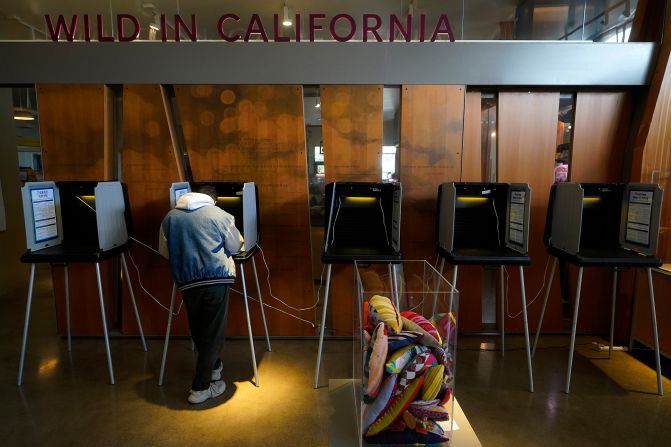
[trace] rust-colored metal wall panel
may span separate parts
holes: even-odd
[[[466,93],[466,100],[464,116],[464,144],[462,161],[461,182],[479,182],[484,181],[482,171],[482,130],[481,93],[476,91]],[[476,332],[482,330],[482,300],[483,296],[482,283],[482,277],[484,270],[478,266],[460,266],[457,284],[457,288],[460,292],[460,305],[459,331],[464,332]],[[444,272],[445,277],[450,281],[452,277],[449,272]]]
[[[160,225],[163,218],[170,209],[169,190],[171,183],[180,180],[174,156],[159,86],[145,85],[124,86],[123,97],[123,153],[122,160],[123,180],[127,184],[132,210],[134,237],[148,245],[156,248]],[[133,243],[130,254],[140,270],[140,278],[129,256],[127,260],[145,335],[161,335],[165,333],[168,313],[150,298],[140,287],[140,279],[146,289],[167,308],[170,304],[170,296],[173,284],[168,261],[140,244]],[[123,286],[122,333],[127,334],[139,334],[137,327],[127,287]],[[172,335],[189,335],[185,309],[173,322]],[[181,303],[179,292],[175,304]]]
[[[609,183],[622,181],[624,153],[631,119],[631,98],[628,92],[578,92],[576,101],[572,148],[569,173],[572,182],[600,182]],[[612,270],[603,268],[589,268],[584,270],[583,279],[583,292],[579,318],[579,330],[584,333],[607,333],[609,324],[609,313],[612,288]],[[631,317],[632,287],[633,275],[623,272],[619,276],[618,310],[617,314],[618,340],[625,340],[628,333]],[[571,267],[570,291],[573,297],[577,283],[577,268]]]
[[[631,98],[628,92],[578,92],[576,101],[570,171],[571,181],[580,182],[622,182],[622,166],[624,154],[631,118]]]
[[[464,145],[463,152],[461,181],[468,182],[479,182],[484,181],[483,177],[482,154],[482,104],[481,94],[478,90],[466,93],[466,104],[464,118]]]
[[[464,126],[464,108],[465,90],[464,86],[402,85],[401,108],[400,179],[403,186],[403,198],[401,240],[403,256],[407,259],[426,259],[433,264],[436,254],[435,230],[438,186],[443,182],[460,181],[462,172],[462,133]],[[472,276],[479,277],[479,268],[468,268],[461,271],[458,287],[460,291],[460,329],[470,331],[476,324],[479,329],[481,301],[480,281],[471,281]],[[452,277],[446,271],[446,277]]]
[[[194,85],[176,87],[175,92],[193,175],[195,181],[231,181],[248,180],[256,182],[259,188],[261,240],[271,272],[271,281],[274,294],[295,307],[307,307],[312,304],[314,294],[311,270],[307,172],[302,86],[256,86],[250,85],[226,86]],[[313,335],[314,331],[310,326],[267,308],[269,330],[272,335]],[[229,335],[245,335],[246,331],[241,295],[231,292],[231,303],[229,311]],[[259,253],[256,260],[264,301],[281,308],[269,295],[263,262]],[[255,335],[263,333],[259,306],[252,300],[250,310]],[[250,263],[246,269],[248,290],[252,296],[257,297]],[[310,320],[315,314],[311,311],[299,312],[288,310]],[[238,267],[238,280],[233,289],[241,291]]]
[[[545,268],[548,257],[543,244],[543,234],[547,211],[550,188],[554,180],[557,117],[559,108],[559,92],[501,92],[499,96],[498,145],[498,178],[500,182],[521,182],[530,184],[532,195],[529,240],[529,252],[532,258],[532,265],[524,268],[528,304],[536,296],[543,282]],[[559,332],[562,328],[562,312],[558,281],[556,281],[552,289],[543,325],[543,332]],[[516,315],[521,309],[520,292],[517,268],[508,267],[510,282],[508,301],[511,314]],[[532,332],[536,329],[542,301],[542,292],[535,304],[529,307],[529,325]],[[514,319],[507,318],[505,323],[506,331],[520,332],[524,329],[521,315]]]
[[[373,182],[381,182],[381,175],[383,126],[383,85],[355,85],[349,86],[329,85],[320,88],[325,177],[327,184],[334,181]],[[334,335],[343,336],[352,334],[353,318],[353,267],[345,265],[333,265],[329,306]]]
[[[104,165],[104,87],[100,85],[38,85],[37,90],[44,175],[46,180],[101,180],[105,178]],[[72,335],[102,335],[102,330],[95,269],[94,265],[71,264],[69,268]],[[63,267],[54,266],[52,271],[58,330],[60,334],[66,334],[66,317]],[[112,265],[113,261],[107,261],[101,264],[101,270],[108,323],[115,321],[116,300]]]
[[[323,86],[320,90],[325,173],[326,183],[337,181],[381,182],[381,177],[383,122],[383,85],[370,85],[358,86]]]
[[[671,326],[667,323],[669,314],[671,316],[671,276],[667,273],[659,273],[653,271],[653,283],[656,305],[656,311],[658,327],[658,336],[660,345],[660,349],[667,357],[671,355]],[[642,270],[638,272],[639,282],[636,292],[635,308],[634,312],[635,316],[633,331],[635,338],[647,344],[648,346],[653,347],[653,340],[652,325],[647,276],[646,271]]]

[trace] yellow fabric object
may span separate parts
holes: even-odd
[[[430,368],[426,374],[426,378],[424,384],[422,388],[422,400],[429,401],[435,399],[441,389],[442,381],[444,374],[444,365],[437,365]]]
[[[375,295],[369,299],[370,315],[374,318],[376,322],[384,322],[391,332],[398,333],[402,330],[402,322],[400,314],[389,298],[379,295]]]

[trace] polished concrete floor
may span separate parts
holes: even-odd
[[[25,295],[5,297],[0,301],[0,435],[2,445],[124,446],[129,445],[191,446],[196,445],[241,446],[327,446],[329,422],[332,415],[327,386],[315,391],[312,386],[317,341],[274,340],[272,353],[266,352],[263,339],[256,342],[261,388],[254,388],[248,341],[230,340],[226,342],[224,377],[229,385],[223,397],[196,407],[185,402],[193,365],[193,354],[188,340],[175,340],[171,345],[165,386],[157,387],[162,340],[149,340],[149,352],[144,354],[137,339],[116,339],[111,342],[117,385],[109,386],[103,343],[97,339],[74,339],[72,353],[68,353],[65,340],[56,337],[49,271],[39,270],[23,387],[15,386]],[[496,342],[495,338],[469,336],[460,338],[456,395],[483,446],[642,446],[671,445],[671,381],[664,379],[667,396],[657,396],[654,370],[624,353],[616,352],[612,360],[605,359],[606,354],[591,350],[592,337],[580,337],[570,396],[563,393],[567,353],[567,337],[545,337],[535,359],[536,393],[528,394],[526,365],[521,337],[510,336],[506,339],[508,350],[504,358],[497,351],[480,350],[482,342]],[[351,370],[351,342],[330,340],[325,347],[322,382],[326,386],[329,378],[347,378]]]

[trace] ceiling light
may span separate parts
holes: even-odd
[[[321,103],[319,101],[315,106],[315,108],[319,109],[321,107]]]
[[[292,22],[289,17],[289,13],[287,4],[285,2],[285,5],[283,7],[283,23],[282,21],[283,26],[288,27],[292,26],[293,23]]]
[[[151,23],[149,26],[150,29],[157,31],[159,31],[159,26],[155,23]]]

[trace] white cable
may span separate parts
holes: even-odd
[[[129,250],[128,255],[130,260],[137,273],[139,283],[142,290],[150,297],[161,307],[168,312],[171,310],[165,306],[160,302],[146,289],[142,283],[141,275],[138,267],[134,260]],[[180,313],[183,303],[182,301],[176,313],[174,311],[172,316],[176,316]]]
[[[74,196],[87,207],[93,211],[95,213],[96,213],[96,209],[92,207],[82,199],[78,196]]]
[[[544,289],[546,284],[547,270],[549,265],[550,257],[548,254],[544,271],[544,275],[542,284],[538,292],[532,300],[528,302],[526,308],[528,309],[538,298]],[[506,312],[508,317],[512,319],[519,317],[522,314],[523,310],[521,310],[516,314],[511,316],[509,311],[508,288],[508,284],[506,284]],[[504,270],[508,279],[509,284],[509,277],[507,271],[504,266]]]
[[[309,310],[313,309],[318,305],[319,301],[319,294],[315,303],[311,306],[304,308],[298,308],[290,305],[285,302],[277,297],[273,294],[271,285],[270,280],[270,271],[262,248],[259,243],[257,245],[262,255],[262,257],[267,273],[267,278],[266,276],[270,296],[288,308],[300,312]]]
[[[379,203],[382,215],[382,221],[384,228],[385,232],[385,236],[388,247],[389,246],[391,245],[389,242],[389,238],[387,233],[387,229],[385,220],[385,216],[384,211],[382,205],[382,199],[380,196],[380,200],[379,198],[378,202]]]
[[[278,308],[272,306],[265,303],[263,303],[263,306],[273,309],[286,315],[290,317],[301,321],[311,325],[314,329],[316,327],[314,323],[284,311]],[[242,292],[237,290],[232,287],[231,286],[230,290],[243,296],[245,295]],[[248,294],[247,297],[258,303],[261,301]]]
[[[342,198],[340,197],[337,199],[339,200],[338,207],[335,218],[332,225],[331,236],[331,244],[332,246],[334,241],[335,235],[335,228],[340,209],[341,208]]]
[[[147,244],[133,237],[128,237],[132,240],[142,245],[155,253],[160,255],[162,256],[160,252]]]
[[[497,238],[497,242],[500,246],[501,243],[500,234],[499,221],[499,217],[496,208],[494,198],[492,198],[492,204],[495,215],[496,220]]]

